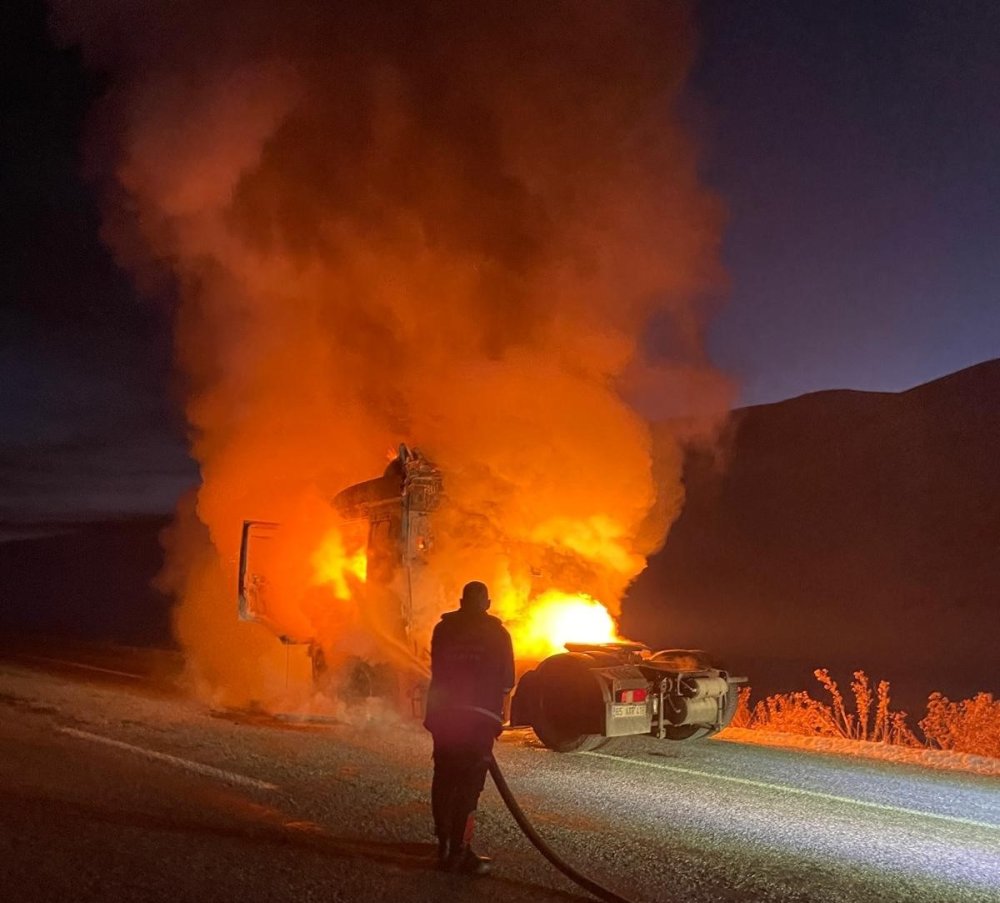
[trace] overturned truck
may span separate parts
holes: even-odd
[[[511,726],[529,726],[546,747],[561,752],[590,750],[612,737],[647,735],[674,742],[701,739],[729,725],[737,709],[739,685],[747,680],[712,666],[701,650],[668,650],[652,653],[642,645],[630,643],[586,644],[566,643],[567,652],[551,656],[520,677],[511,704]]]
[[[729,725],[737,709],[739,685],[747,681],[713,665],[704,651],[675,649],[653,652],[639,644],[625,642],[600,644],[566,643],[566,652],[550,656],[522,674],[511,698],[509,727],[530,727],[545,746],[562,753],[596,748],[608,738],[645,735],[676,742],[701,739]],[[433,514],[443,498],[442,473],[417,450],[402,445],[381,476],[350,486],[337,495],[333,504],[345,520],[367,522],[367,574],[365,608],[374,628],[391,643],[422,654],[410,644],[415,587],[426,587],[425,565],[433,549]],[[239,611],[241,619],[255,621],[271,628],[284,643],[307,643],[318,671],[322,669],[322,652],[314,640],[288,638],[267,619],[261,589],[268,580],[256,564],[253,541],[264,539],[275,525],[249,521],[243,523],[239,581]],[[422,697],[418,689],[411,699]]]

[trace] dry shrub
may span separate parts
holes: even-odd
[[[994,700],[992,693],[981,692],[971,699],[953,702],[939,693],[932,693],[928,700],[926,717],[919,722],[929,746],[953,751],[1000,758],[1000,700]]]
[[[818,669],[813,673],[831,697],[829,704],[814,699],[805,691],[771,696],[755,705],[745,726],[756,729],[811,736],[822,736],[918,747],[919,742],[906,723],[906,712],[891,712],[888,681],[880,681],[873,696],[870,680],[864,671],[854,672],[851,688],[854,699],[854,712],[849,712],[838,686],[826,669]]]
[[[864,670],[854,671],[851,687],[855,705],[853,713],[848,712],[837,684],[826,669],[817,669],[814,673],[817,679],[828,691],[832,700],[832,711],[840,736],[849,739],[909,746],[918,746],[919,742],[906,723],[907,714],[903,712],[892,712],[890,706],[889,681],[879,681],[873,700],[871,683]],[[872,715],[873,701],[875,704],[874,719]]]
[[[829,706],[811,698],[807,692],[802,691],[794,693],[777,694],[757,703],[752,712],[749,726],[754,729],[813,736],[840,736],[833,714]]]
[[[872,683],[864,671],[854,671],[851,688],[854,704],[851,712],[837,683],[826,669],[818,669],[813,674],[830,696],[829,704],[814,699],[805,691],[773,695],[750,706],[750,688],[741,689],[738,709],[731,726],[801,735],[831,737],[912,747],[925,746],[962,753],[1000,758],[1000,700],[995,700],[992,693],[981,692],[971,699],[953,702],[939,693],[933,693],[928,699],[926,716],[918,723],[926,739],[923,744],[908,726],[906,712],[892,712],[888,681],[880,681],[873,692]]]

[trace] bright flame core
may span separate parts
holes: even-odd
[[[365,547],[348,554],[340,533],[336,531],[330,531],[324,537],[321,544],[311,559],[314,583],[318,585],[329,585],[338,599],[346,600],[352,598],[351,584],[352,580],[364,584],[367,574],[367,559]]]
[[[567,642],[586,643],[604,643],[619,640],[615,621],[602,603],[585,594],[569,594],[551,589],[533,600],[519,619],[505,619],[505,623],[512,635],[516,658],[523,660],[539,660],[553,654],[565,651],[564,647]]]

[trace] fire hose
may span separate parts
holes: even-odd
[[[631,903],[633,902],[611,891],[579,872],[559,856],[538,833],[530,822],[514,796],[496,760],[495,756],[491,755],[488,768],[494,783],[502,799],[516,823],[524,835],[549,863],[574,883],[605,903]],[[414,666],[417,672],[429,679],[430,673],[425,663],[420,660],[402,644],[397,644],[399,649]]]
[[[489,772],[501,797],[521,831],[538,851],[558,870],[576,884],[606,903],[632,903],[628,899],[616,894],[579,872],[561,858],[541,837],[530,822],[517,801],[500,769],[495,757],[491,756],[489,764]]]

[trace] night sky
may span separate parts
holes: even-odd
[[[1,14],[3,83],[0,137],[0,230],[4,251],[0,259],[0,387],[0,528],[5,521],[85,518],[170,511],[180,493],[196,479],[196,471],[186,454],[183,424],[170,374],[169,299],[139,300],[128,275],[118,268],[101,241],[99,207],[84,176],[82,151],[87,109],[101,90],[100,80],[84,71],[76,51],[57,49],[47,38],[43,3],[4,4]]]
[[[712,331],[709,350],[717,363],[741,380],[744,403],[768,402],[820,389],[849,388],[898,391],[1000,354],[1000,5],[992,0],[878,0],[824,2],[712,0],[701,5],[703,51],[694,83],[706,107],[706,175],[731,209],[724,254],[732,289]]]
[[[702,47],[686,114],[703,147],[704,175],[730,208],[723,254],[730,282],[709,335],[711,357],[742,385],[741,403],[766,402],[826,388],[899,390],[1000,354],[1000,308],[996,288],[1000,266],[1000,53],[1000,4],[993,2],[766,2],[711,0],[699,5]],[[4,4],[1,16],[3,83],[0,136],[0,222],[4,251],[0,261],[0,419],[0,521],[168,511],[179,493],[195,480],[170,372],[169,288],[143,301],[100,243],[98,207],[81,173],[86,110],[102,89],[100,79],[84,72],[75,51],[55,48],[46,35],[42,3]]]

